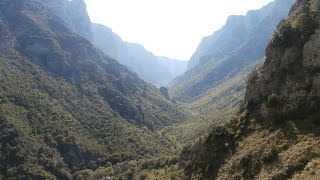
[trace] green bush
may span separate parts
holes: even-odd
[[[246,82],[248,84],[255,84],[257,80],[259,77],[258,71],[259,70],[255,69],[248,75]]]
[[[262,162],[267,163],[269,163],[276,158],[278,153],[277,152],[277,148],[276,144],[271,144],[270,146],[266,148],[264,152],[262,153],[261,158]]]
[[[281,46],[289,47],[293,45],[294,41],[296,38],[296,33],[294,28],[292,28],[290,21],[283,20],[279,23],[278,28],[279,30],[275,33],[272,41],[274,42],[272,43],[283,45]]]
[[[292,24],[293,28],[298,29],[303,35],[308,36],[314,33],[315,29],[317,28],[318,24],[315,19],[317,18],[313,17],[317,14],[311,14],[309,11],[308,13],[304,13],[300,14]]]
[[[267,99],[267,105],[271,107],[279,105],[280,101],[280,99],[278,95],[276,94],[270,94]]]
[[[144,180],[148,179],[148,175],[145,173],[141,173],[139,176],[139,180]]]
[[[299,43],[297,44],[303,45],[315,31],[319,26],[320,16],[320,11],[312,11],[306,10],[306,11],[295,16],[290,17],[289,19],[283,20],[279,23],[278,27],[278,31],[274,34],[273,41],[273,43],[281,45],[285,47],[289,47],[293,45]]]

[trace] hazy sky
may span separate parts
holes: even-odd
[[[156,55],[165,56],[182,60],[188,60],[194,52],[203,37],[211,34],[225,23],[228,15],[234,15],[245,14],[248,10],[257,9],[274,0],[86,0],[88,10],[91,20],[94,22],[106,25],[121,37],[125,41],[138,43],[142,45],[148,50],[152,52]]]

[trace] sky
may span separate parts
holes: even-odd
[[[201,41],[203,37],[210,35],[215,31],[219,29],[225,24],[226,20],[229,15],[245,15],[248,10],[258,9],[274,0],[85,0],[91,21],[102,24],[110,28],[125,41],[137,43],[143,45],[146,49],[159,56],[165,56],[171,58],[182,60],[189,60],[192,55]]]

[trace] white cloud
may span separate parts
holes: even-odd
[[[193,53],[203,37],[211,34],[222,26],[225,22],[228,15],[236,15],[245,14],[248,10],[257,9],[273,0],[226,0],[222,1],[212,0],[84,0],[86,1],[91,21],[103,24],[109,27],[126,41],[139,43],[155,54],[184,60],[188,60]]]

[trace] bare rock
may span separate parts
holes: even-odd
[[[320,67],[320,33],[315,33],[317,34],[312,35],[310,39],[305,45],[303,49],[303,66],[306,67],[311,68],[316,67]]]

